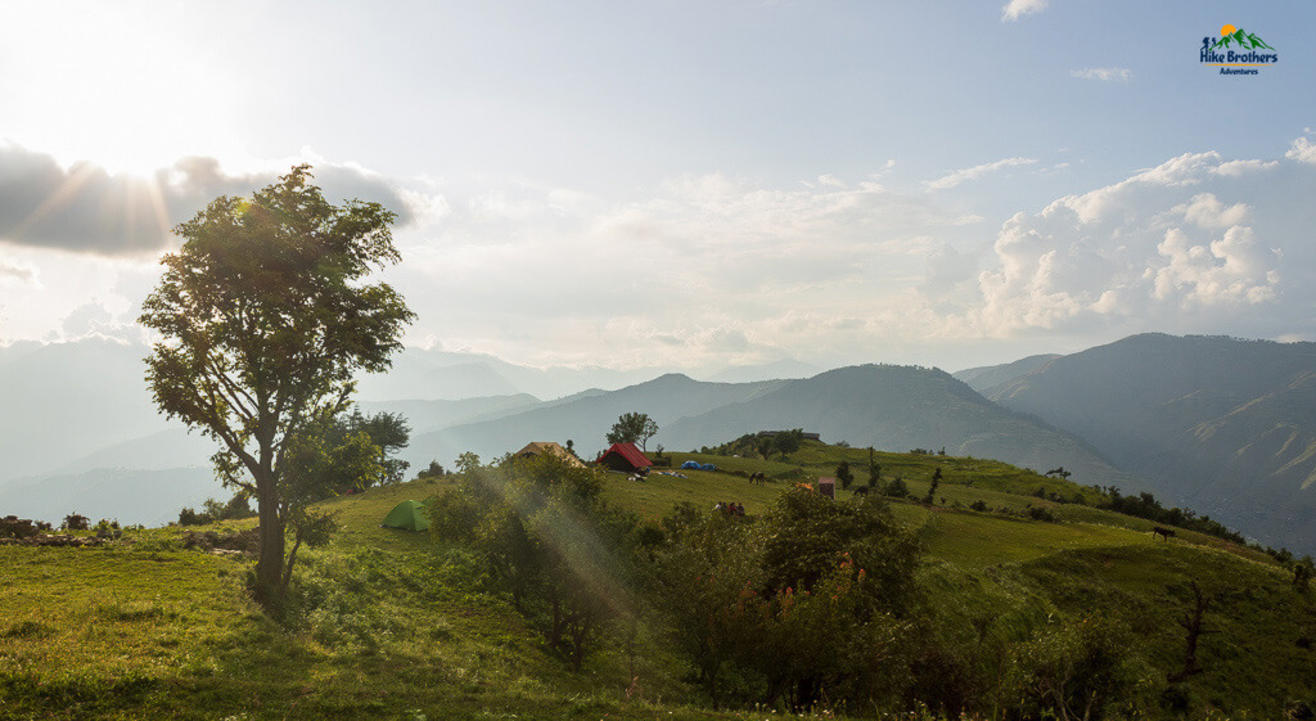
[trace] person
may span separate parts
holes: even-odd
[[[723,509],[723,505],[720,501],[714,504],[713,511],[715,512],[720,511]]]

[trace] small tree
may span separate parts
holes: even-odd
[[[388,228],[396,216],[376,203],[350,201],[341,206],[331,205],[311,182],[310,166],[300,165],[249,198],[220,197],[174,231],[185,240],[180,250],[161,259],[165,270],[157,288],[145,300],[140,322],[161,336],[147,361],[147,379],[160,410],[218,441],[221,449],[212,457],[218,476],[228,485],[244,489],[256,499],[260,521],[260,550],[255,577],[255,597],[268,613],[280,610],[284,585],[285,524],[300,511],[294,505],[299,494],[288,486],[290,453],[305,430],[346,410],[359,371],[380,372],[390,367],[389,355],[401,348],[401,332],[414,315],[388,284],[364,282],[379,268],[400,261]]]
[[[1316,574],[1316,564],[1313,564],[1313,560],[1309,555],[1305,555],[1299,560],[1293,563],[1293,587],[1304,594],[1308,591],[1311,578]]]
[[[781,455],[783,459],[787,458],[790,454],[798,451],[802,444],[803,438],[803,430],[798,428],[776,434],[774,441],[775,448]]]
[[[936,467],[930,482],[929,488],[926,496],[924,497],[923,502],[928,505],[932,505],[934,501],[934,495],[942,478],[942,472],[940,467]]]
[[[838,465],[835,472],[836,478],[843,489],[848,490],[854,479],[853,474],[847,461],[842,460]]]
[[[639,443],[642,450],[646,450],[647,440],[657,433],[659,429],[657,424],[646,413],[631,412],[623,414],[613,426],[606,437],[608,444],[625,443]]]
[[[1188,589],[1191,593],[1192,608],[1177,619],[1178,624],[1186,631],[1184,662],[1182,669],[1167,676],[1168,682],[1177,683],[1203,671],[1197,657],[1198,643],[1201,635],[1215,632],[1204,628],[1203,618],[1214,599],[1203,592],[1195,581],[1190,581]]]

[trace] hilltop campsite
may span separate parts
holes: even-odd
[[[806,440],[794,454],[772,460],[729,454],[730,445],[701,454],[667,453],[673,467],[692,461],[719,469],[634,480],[632,474],[566,464],[555,454],[521,457],[333,498],[320,504],[342,527],[327,546],[304,550],[292,622],[280,625],[254,610],[242,587],[247,555],[191,544],[183,527],[134,530],[85,548],[0,545],[11,582],[0,593],[6,609],[3,686],[8,715],[77,718],[146,714],[191,719],[246,713],[293,718],[485,718],[489,713],[571,718],[744,718],[744,704],[864,716],[855,693],[936,716],[1023,714],[1060,702],[1042,684],[1065,682],[1087,689],[1107,709],[1137,708],[1148,717],[1172,718],[1186,710],[1232,717],[1275,718],[1308,692],[1316,604],[1288,570],[1258,550],[1182,526],[1169,542],[1151,536],[1153,521],[1111,511],[1111,493],[983,459],[847,448]],[[810,676],[774,681],[753,659],[779,635],[792,633],[783,616],[837,600],[801,598],[789,612],[787,586],[773,587],[771,563],[802,564],[782,580],[821,569],[819,582],[849,603],[878,604],[888,644],[870,678],[836,648],[792,667]],[[863,538],[824,540],[830,513],[816,502],[852,510],[886,538],[878,547],[851,546],[850,557],[878,564],[858,570],[825,549]],[[1211,601],[1200,621],[1211,630],[1185,667],[1183,616],[1192,612],[1195,591]],[[424,499],[431,527],[423,534],[382,526],[410,499]],[[556,586],[563,614],[593,613],[596,625],[555,638],[549,601]],[[831,501],[802,486],[844,463],[857,471]],[[780,546],[742,547],[732,539],[777,525],[790,531]],[[566,554],[557,561],[508,544],[516,527],[530,550],[546,542]],[[746,519],[723,519],[710,509],[723,500],[744,504]],[[210,525],[220,539],[252,527],[252,519]],[[884,578],[867,597],[846,569]],[[668,564],[701,547],[712,565]],[[568,530],[589,535],[558,547],[547,539]],[[807,623],[843,624],[853,616],[832,612]],[[736,616],[747,599],[772,616]],[[708,588],[698,576],[731,574]],[[908,559],[884,569],[896,547]],[[769,575],[746,574],[753,559]]]

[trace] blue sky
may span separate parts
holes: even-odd
[[[953,368],[1051,350],[1075,350],[1145,330],[1316,340],[1316,268],[1308,194],[1316,185],[1311,4],[1002,1],[945,3],[662,2],[658,3],[110,3],[14,5],[0,43],[0,193],[48,186],[53,201],[0,202],[0,341],[70,339],[89,332],[134,337],[135,307],[156,279],[155,258],[176,242],[160,229],[184,219],[217,192],[246,192],[297,160],[315,161],[327,189],[376,197],[400,208],[408,221],[396,231],[405,262],[389,274],[420,314],[411,343],[492,353],[520,363],[697,368],[795,358],[823,367],[862,361],[915,362]],[[1197,46],[1226,22],[1254,31],[1280,52],[1280,63],[1254,77],[1224,77],[1198,63]],[[113,214],[141,189],[134,176],[156,184],[129,231]],[[71,182],[90,167],[105,171],[95,183]],[[154,227],[137,220],[162,207]]]

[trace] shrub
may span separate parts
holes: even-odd
[[[1056,520],[1055,516],[1048,510],[1040,507],[1033,506],[1028,508],[1028,516],[1034,520],[1049,522],[1055,522]]]

